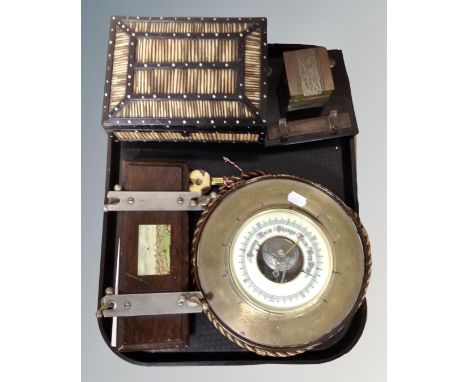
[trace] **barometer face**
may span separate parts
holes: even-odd
[[[264,355],[293,355],[324,343],[338,333],[355,312],[363,300],[370,272],[370,251],[365,231],[356,215],[329,191],[314,183],[287,175],[265,175],[238,184],[220,196],[201,216],[193,240],[194,270],[197,282],[209,306],[207,316],[220,332],[242,347]]]
[[[297,308],[315,299],[325,288],[329,280],[332,267],[332,253],[328,240],[320,226],[308,216],[295,210],[282,208],[271,208],[257,213],[243,223],[232,242],[230,254],[230,266],[233,279],[239,289],[252,304],[267,311],[275,311],[282,312]]]

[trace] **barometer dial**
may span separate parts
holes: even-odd
[[[192,248],[195,278],[209,306],[206,314],[219,331],[240,346],[263,355],[288,356],[310,349],[329,340],[345,326],[363,301],[370,273],[370,249],[365,231],[356,215],[329,191],[314,183],[287,175],[266,175],[237,183],[233,188],[221,194],[202,215],[197,225]]]
[[[329,280],[332,267],[332,258],[331,247],[322,229],[308,216],[292,209],[272,208],[258,213],[249,218],[240,228],[232,243],[230,254],[231,271],[237,286],[247,299],[259,308],[269,311],[282,311],[297,308],[313,300],[323,291]]]

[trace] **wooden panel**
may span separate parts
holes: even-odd
[[[189,243],[188,230],[188,212],[160,212],[120,212],[119,233],[120,245],[118,294],[183,291],[188,289],[188,247]],[[168,315],[162,316],[128,317],[118,319],[117,328],[117,350],[124,351],[145,350],[184,347],[188,345],[189,332],[187,315]],[[121,161],[120,184],[123,190],[148,191],[180,191],[188,188],[188,168],[186,164],[174,162],[157,162]],[[170,254],[170,273],[166,275],[152,275],[142,276],[138,275],[138,253],[139,225],[171,225]]]
[[[334,90],[333,75],[332,77],[331,66],[327,50],[324,48],[318,48],[316,51],[318,65],[319,65],[320,69],[322,84],[322,88],[324,93],[328,93]]]

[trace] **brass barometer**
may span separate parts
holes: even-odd
[[[313,348],[328,341],[342,329],[363,301],[370,273],[370,249],[366,232],[355,213],[333,194],[321,186],[306,180],[286,175],[264,175],[237,183],[231,188],[222,192],[203,213],[198,223],[193,242],[193,261],[195,278],[208,306],[205,312],[210,320],[221,333],[245,349],[267,356],[290,356]]]

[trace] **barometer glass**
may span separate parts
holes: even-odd
[[[254,215],[243,223],[233,241],[230,257],[233,279],[245,298],[256,306],[269,310],[288,310],[296,308],[313,301],[325,288],[329,279],[332,267],[332,258],[330,246],[325,234],[316,222],[307,215],[291,209],[272,208]]]

